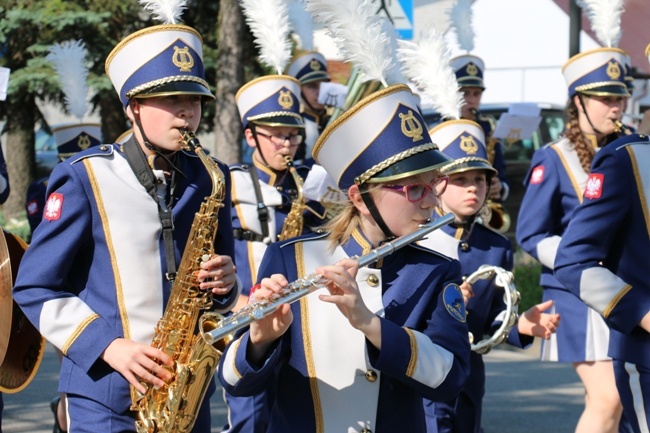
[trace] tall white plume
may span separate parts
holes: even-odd
[[[386,80],[388,84],[406,83],[408,80],[403,76],[402,66],[397,54],[400,39],[399,39],[397,31],[391,21],[387,18],[383,18],[383,30],[389,38],[389,54],[392,58],[390,66],[386,72]]]
[[[451,22],[451,27],[455,30],[460,48],[469,52],[473,51],[475,35],[473,28],[473,15],[472,6],[473,0],[457,0],[449,11],[449,15]]]
[[[186,0],[139,0],[139,2],[143,8],[151,13],[154,19],[158,20],[163,24],[176,24],[180,22],[181,15],[186,8]]]
[[[292,29],[298,39],[298,47],[306,51],[313,51],[313,19],[310,13],[307,12],[305,2],[301,0],[291,0],[288,6],[290,23]]]
[[[606,47],[617,47],[620,40],[622,31],[621,26],[621,16],[624,10],[623,4],[625,0],[578,0],[578,5],[584,9],[591,23],[591,27],[599,41]]]
[[[400,40],[397,55],[401,62],[404,75],[410,80],[423,92],[430,98],[435,109],[444,119],[459,119],[461,107],[465,103],[453,70],[449,63],[451,55],[450,51],[444,40],[443,36],[432,28],[422,34],[417,44],[410,41]]]
[[[77,41],[69,41],[54,45],[50,49],[46,59],[51,62],[60,80],[62,90],[65,96],[65,104],[67,111],[81,121],[88,110],[88,88],[87,84],[88,70],[86,64],[87,51],[83,42],[79,40]]]
[[[362,82],[373,80],[379,81],[386,85],[386,75],[394,61],[390,52],[390,38],[384,30],[383,17],[376,15],[373,0],[307,0],[307,9],[315,19],[326,27],[341,55],[346,61],[359,68],[365,75],[361,78]]]
[[[288,8],[285,0],[241,0],[242,9],[255,40],[255,44],[260,48],[260,61],[273,68],[278,74],[282,74],[291,56],[291,46],[289,38],[290,28],[289,23]]]

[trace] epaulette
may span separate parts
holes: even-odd
[[[635,134],[625,135],[619,138],[614,142],[612,142],[616,144],[615,150],[618,150],[632,144],[650,144],[650,136],[643,134],[639,134],[633,133]]]
[[[416,243],[412,243],[407,246],[407,247],[414,248],[422,251],[439,257],[447,261],[451,262],[453,259],[443,254],[429,248],[423,246]]]
[[[102,144],[98,146],[94,146],[76,154],[64,161],[72,165],[84,159],[94,157],[103,157],[112,156],[115,152],[115,144]]]
[[[329,235],[329,232],[323,231],[315,232],[306,234],[292,238],[283,242],[280,246],[281,249],[289,245],[295,244],[297,242],[307,242],[312,241],[321,240],[325,238]]]
[[[248,165],[246,164],[240,163],[236,163],[229,166],[230,171],[248,171]]]

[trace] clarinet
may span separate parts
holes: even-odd
[[[247,326],[254,321],[261,319],[273,313],[281,304],[291,304],[315,290],[325,287],[327,283],[320,274],[312,273],[291,283],[280,293],[276,293],[269,298],[252,303],[243,308],[236,313],[220,321],[213,330],[202,332],[202,336],[209,345],[225,338],[231,338],[232,334],[238,330]],[[379,247],[360,257],[356,258],[360,268],[371,264],[411,243],[419,240],[431,232],[452,222],[455,218],[451,212],[441,217],[425,224],[421,224],[417,230],[411,233],[400,237]]]

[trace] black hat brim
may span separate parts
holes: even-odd
[[[387,168],[379,172],[366,181],[368,183],[380,183],[389,182],[442,168],[454,160],[442,152],[435,149],[431,149],[426,151],[415,154],[396,162]]]
[[[265,117],[261,117],[249,120],[249,123],[253,123],[256,125],[261,125],[271,127],[281,127],[304,128],[305,126],[302,117],[294,116],[289,116],[279,115],[277,116]]]
[[[198,95],[211,101],[217,98],[201,83],[190,81],[175,81],[173,82],[165,83],[151,88],[134,95],[135,98],[146,98],[171,95]]]
[[[607,85],[599,86],[583,90],[575,90],[579,93],[589,96],[616,96],[629,97],[630,95],[628,89],[626,85],[622,83],[621,85]]]

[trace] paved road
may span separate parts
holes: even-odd
[[[572,433],[583,406],[583,393],[579,380],[572,367],[566,364],[542,363],[537,360],[538,349],[532,348],[527,351],[496,349],[486,356],[487,366],[487,392],[484,402],[484,433]],[[2,433],[48,433],[52,431],[53,416],[49,407],[50,400],[56,396],[58,361],[52,348],[49,344],[41,366],[31,384],[18,394],[4,395],[5,403],[2,426]],[[219,390],[212,398],[213,429],[211,433],[219,433],[226,418],[226,410]]]

